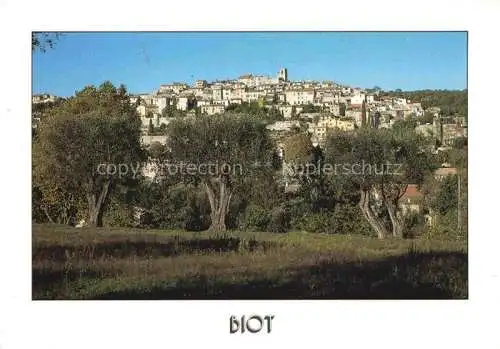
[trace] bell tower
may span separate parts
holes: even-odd
[[[282,81],[288,81],[288,75],[287,68],[281,68],[279,72],[278,79]]]

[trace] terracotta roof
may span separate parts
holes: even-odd
[[[423,196],[423,195],[418,189],[418,185],[414,184],[409,184],[406,190],[406,191],[402,197],[404,199],[415,199],[422,198]]]
[[[435,173],[436,176],[444,176],[453,175],[457,174],[457,169],[455,168],[440,168],[436,170]]]

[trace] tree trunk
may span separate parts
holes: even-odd
[[[50,223],[54,224],[54,221],[48,212],[47,208],[45,207],[42,208],[44,212]]]
[[[229,204],[232,197],[232,191],[230,187],[223,181],[218,181],[219,192],[217,196],[216,191],[209,182],[204,182],[209,200],[211,209],[211,224],[208,230],[215,231],[225,231],[226,229],[225,219],[229,209]]]
[[[89,208],[89,215],[88,222],[88,226],[93,227],[102,227],[102,217],[99,213],[98,209],[95,207],[91,208]]]
[[[384,239],[388,234],[387,230],[382,220],[375,214],[370,206],[369,201],[370,201],[369,196],[369,190],[362,189],[360,194],[361,194],[359,205],[364,217],[375,231],[379,239]]]
[[[100,194],[95,193],[91,193],[87,195],[88,203],[88,226],[95,227],[102,227],[103,224],[102,219],[103,213],[104,203],[107,198],[109,192],[109,188],[111,183],[108,179],[103,184]]]
[[[385,203],[388,211],[392,226],[392,233],[393,237],[398,237],[402,238],[403,236],[403,220],[399,212],[398,211],[397,203],[392,200],[387,200]]]
[[[385,186],[383,182],[380,188],[382,196],[390,218],[392,227],[392,233],[393,237],[403,238],[404,223],[403,218],[399,210],[398,204],[399,200],[404,194],[408,188],[408,184],[400,185],[386,185]]]

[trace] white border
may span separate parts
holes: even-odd
[[[279,3],[259,0],[241,3],[233,1],[197,1],[157,4],[148,1],[132,2],[87,1],[82,3],[56,1],[26,2],[5,0],[0,3],[1,46],[1,114],[3,118],[2,146],[4,166],[2,173],[2,241],[0,245],[0,297],[0,348],[123,348],[188,346],[253,348],[260,345],[283,347],[302,347],[316,345],[343,348],[472,348],[498,348],[499,340],[494,331],[497,321],[489,317],[498,305],[499,283],[498,263],[494,263],[499,243],[498,218],[496,156],[487,150],[497,149],[498,111],[498,53],[494,50],[497,41],[499,5],[495,0],[471,1],[349,1],[332,3],[327,1],[287,2]],[[265,29],[288,30],[469,30],[469,46],[470,184],[470,297],[468,301],[336,301],[174,302],[31,302],[30,175],[31,171],[30,140],[30,30],[261,30]],[[272,335],[241,336],[228,334],[228,315],[259,312],[276,314]]]

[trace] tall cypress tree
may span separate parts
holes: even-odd
[[[361,114],[362,112],[361,119],[361,125],[362,127],[366,127],[367,126],[366,111],[366,105],[365,100],[363,100],[362,105],[362,109]]]
[[[154,126],[151,118],[149,121],[148,133],[151,135],[154,133]]]

